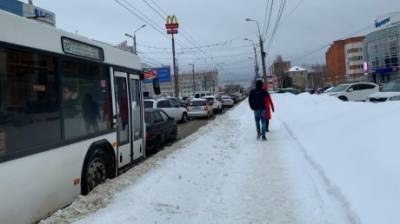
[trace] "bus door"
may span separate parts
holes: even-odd
[[[130,85],[131,108],[132,120],[132,127],[133,159],[135,160],[141,158],[144,154],[143,136],[144,134],[144,120],[143,103],[140,77],[137,75],[131,74],[129,79]]]
[[[122,72],[114,71],[114,80],[115,102],[116,119],[117,123],[116,127],[117,129],[117,135],[118,157],[118,169],[129,164],[133,161],[133,154],[131,142],[131,121],[129,100],[128,81],[128,73]]]

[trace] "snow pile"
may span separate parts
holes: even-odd
[[[335,188],[336,193],[342,198],[350,209],[356,213],[363,223],[397,223],[400,218],[398,212],[400,208],[400,165],[399,161],[400,155],[399,137],[400,119],[400,102],[393,102],[377,104],[366,103],[342,102],[332,97],[303,94],[297,96],[289,94],[273,95],[277,112],[274,117],[283,122],[293,139],[299,144],[301,149],[309,161],[331,187]]]

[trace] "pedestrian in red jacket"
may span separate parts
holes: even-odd
[[[267,92],[266,90],[267,94],[265,98],[265,103],[266,119],[266,131],[269,132],[269,120],[270,120],[272,116],[271,109],[273,113],[274,111],[274,105],[271,96],[268,91]],[[265,91],[266,89],[267,91],[267,84],[264,85],[264,86]]]

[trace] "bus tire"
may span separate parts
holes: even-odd
[[[86,156],[85,161],[83,167],[81,180],[81,191],[82,195],[86,195],[96,187],[106,181],[106,179],[115,177],[114,171],[113,158],[105,147],[93,146],[91,148]]]

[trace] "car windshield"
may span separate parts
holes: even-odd
[[[330,90],[329,92],[341,92],[347,89],[350,85],[346,84],[342,84],[344,85],[339,85]]]
[[[388,83],[383,87],[382,92],[400,92],[400,80],[395,80],[397,81],[392,81]]]
[[[153,103],[155,102],[151,101],[145,101],[144,103],[144,107],[147,108],[153,108]]]
[[[205,106],[206,105],[206,101],[193,101],[189,104],[192,106]]]

